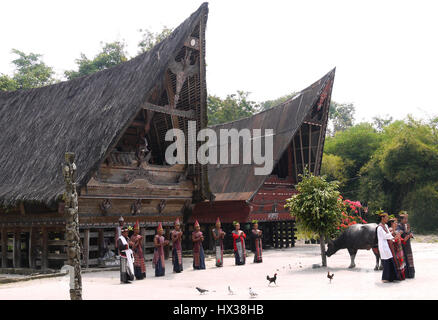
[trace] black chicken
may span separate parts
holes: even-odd
[[[197,287],[195,288],[201,293],[199,294],[203,294],[207,292],[208,292],[208,290]]]
[[[276,286],[277,273],[275,273],[273,277],[269,277],[269,275],[267,275],[267,279],[269,282],[268,286],[269,285],[272,283],[275,283]]]
[[[329,270],[327,276],[327,277],[330,281],[330,284],[334,276],[334,272],[333,274],[330,274]]]

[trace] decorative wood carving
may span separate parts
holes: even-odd
[[[135,201],[131,206],[131,213],[132,215],[136,215],[141,213],[141,199],[139,199]]]
[[[160,203],[159,203],[157,208],[159,213],[161,214],[165,208],[166,204],[166,200],[160,200]]]
[[[76,166],[74,163],[75,153],[65,153],[65,163],[62,170],[65,182],[66,191],[64,193],[66,224],[66,237],[68,244],[67,254],[68,258],[67,264],[73,267],[74,273],[74,279],[73,286],[70,287],[70,296],[71,300],[82,300],[82,285],[80,259],[80,238],[79,231],[78,208],[78,195],[76,189],[76,183],[74,182],[76,171]]]
[[[104,216],[108,215],[109,211],[111,208],[112,204],[110,199],[104,199],[100,205],[100,207],[101,211]]]

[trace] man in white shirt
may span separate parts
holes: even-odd
[[[391,282],[397,279],[396,271],[392,253],[389,246],[388,241],[393,241],[393,237],[388,228],[387,224],[389,217],[387,213],[380,214],[381,221],[377,228],[378,246],[379,251],[382,264],[383,265],[382,282]]]

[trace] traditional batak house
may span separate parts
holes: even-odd
[[[280,105],[244,119],[210,127],[216,132],[218,137],[220,129],[262,129],[262,136],[265,129],[274,129],[273,146],[273,155],[274,165],[271,173],[264,175],[255,175],[255,164],[242,164],[242,139],[240,139],[240,165],[228,164],[208,165],[208,176],[211,190],[216,200],[197,203],[190,218],[190,222],[198,220],[206,236],[206,247],[212,248],[213,242],[210,229],[214,226],[217,217],[219,216],[226,232],[232,232],[232,221],[239,221],[243,230],[249,234],[251,221],[257,220],[264,233],[264,247],[283,247],[294,246],[294,219],[284,207],[286,199],[290,198],[296,191],[295,186],[306,165],[313,174],[318,175],[320,171],[335,70],[333,70],[322,78]],[[232,242],[231,237],[226,237],[225,248],[232,248]],[[218,147],[218,160],[220,152]]]
[[[160,221],[168,229],[178,216],[182,221],[188,218],[192,205],[209,197],[207,167],[199,165],[168,165],[165,160],[165,149],[171,142],[164,141],[167,129],[178,128],[187,133],[189,120],[195,120],[198,130],[207,126],[205,63],[205,31],[209,7],[205,3],[167,37],[149,51],[115,67],[86,76],[40,88],[10,92],[0,92],[0,196],[1,268],[60,268],[66,259],[65,220],[62,196],[65,187],[62,171],[65,152],[75,152],[79,201],[79,217],[83,265],[88,266],[98,265],[100,258],[114,248],[115,228],[121,215],[131,227],[138,219],[141,227],[141,234],[146,237],[145,246],[147,256],[152,252],[154,228]]]

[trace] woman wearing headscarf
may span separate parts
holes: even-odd
[[[402,211],[399,216],[399,222],[397,226],[397,231],[402,233],[401,234],[402,239],[403,237],[402,246],[405,258],[406,266],[406,278],[415,278],[415,270],[414,266],[413,255],[410,240],[413,236],[412,232],[408,223],[408,215],[406,211]]]

